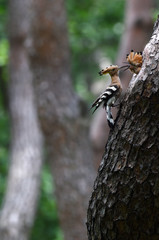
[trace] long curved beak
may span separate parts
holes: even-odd
[[[130,65],[126,65],[119,67],[119,69],[123,69],[122,72],[123,72],[130,68]]]
[[[104,70],[103,68],[99,73],[100,77],[101,76],[110,72],[108,71],[110,70],[106,69]]]

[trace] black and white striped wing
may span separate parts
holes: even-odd
[[[104,108],[107,104],[108,100],[117,95],[117,94],[119,90],[119,86],[117,85],[111,85],[94,101],[91,107],[91,109],[94,108],[93,113],[94,113],[99,106],[103,103]]]

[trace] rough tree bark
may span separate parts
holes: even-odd
[[[33,223],[39,190],[40,176],[42,161],[41,151],[42,147],[42,139],[38,123],[35,104],[34,101],[34,96],[32,84],[32,75],[29,66],[29,60],[26,48],[26,43],[28,39],[28,23],[30,18],[29,11],[29,0],[11,0],[9,4],[10,17],[10,21],[9,25],[10,29],[10,66],[9,70],[10,76],[10,87],[9,91],[10,101],[11,126],[12,130],[11,149],[11,163],[9,171],[8,181],[6,194],[0,216],[0,240],[27,240]]]
[[[134,77],[127,94],[123,102],[117,118],[115,129],[110,134],[103,159],[99,168],[98,175],[95,182],[92,196],[89,203],[88,214],[88,239],[91,240],[127,240],[155,240],[159,239],[159,226],[158,228],[159,219],[159,158],[158,154],[159,150],[159,76],[159,17],[154,28],[154,32],[149,43],[146,46],[144,52],[144,61],[142,69],[138,75]]]
[[[127,0],[125,10],[125,30],[120,42],[119,51],[116,62],[119,65],[126,61],[126,54],[130,52],[132,48],[135,51],[142,51],[145,45],[149,40],[152,33],[153,25],[152,14],[152,10],[155,4],[153,0]],[[94,118],[92,122],[90,132],[91,140],[93,143],[95,154],[95,158],[98,163],[100,161],[103,154],[103,149],[107,140],[109,133],[109,128],[105,120],[105,111],[99,111]],[[132,75],[129,71],[125,71],[121,76],[122,85],[124,90],[127,89],[130,80]],[[116,116],[116,109],[113,109],[114,117]]]
[[[86,211],[91,190],[93,179],[95,176],[95,171],[92,160],[92,152],[88,136],[88,130],[87,123],[81,113],[81,102],[74,92],[72,87],[70,73],[70,59],[68,38],[67,33],[66,16],[64,0],[45,1],[45,0],[38,1],[34,0],[32,8],[34,15],[32,23],[32,35],[33,45],[30,54],[35,80],[35,87],[37,99],[39,116],[41,121],[42,128],[45,136],[52,171],[56,187],[56,195],[60,221],[65,240],[83,240],[87,238],[85,225],[86,217]]]

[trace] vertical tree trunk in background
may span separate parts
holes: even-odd
[[[120,47],[119,48],[119,53],[117,59],[117,64],[122,64],[125,60],[126,62],[126,56],[131,50],[132,49],[137,52],[143,51],[144,48],[146,44],[149,40],[152,33],[153,26],[152,11],[154,9],[155,5],[155,1],[153,0],[127,0],[126,3],[125,25],[125,31],[121,39]],[[126,89],[132,76],[132,74],[128,71],[126,71],[124,75],[122,77],[122,83],[124,87],[124,89]]]
[[[100,166],[97,178],[95,182],[93,194],[89,203],[88,214],[88,230],[89,240],[141,240],[155,240],[159,239],[158,225],[159,221],[159,158],[158,154],[159,150],[159,64],[159,17],[154,27],[154,32],[150,41],[146,46],[144,52],[144,62],[140,72],[133,80],[124,100],[117,119],[116,125],[109,138],[104,156]]]
[[[48,148],[51,167],[56,187],[56,194],[61,226],[64,233],[65,240],[86,240],[86,229],[85,225],[86,215],[86,210],[93,181],[95,176],[95,172],[92,160],[92,153],[90,144],[88,138],[88,130],[87,123],[81,114],[80,101],[73,91],[70,76],[70,63],[69,48],[66,21],[66,14],[63,0],[45,1],[46,0],[37,1],[35,0],[33,5],[34,17],[32,24],[33,50],[30,51],[30,55],[35,78],[35,86],[38,105],[38,109],[42,127],[44,132]]]
[[[126,60],[126,54],[130,52],[132,48],[135,51],[142,51],[145,45],[149,40],[152,33],[153,24],[152,17],[152,10],[154,7],[154,0],[126,0],[125,27],[125,31],[121,39],[121,42],[119,47],[119,51],[116,63],[121,66]],[[99,157],[101,161],[103,150],[109,134],[109,128],[107,124],[105,113],[104,111],[101,111],[96,114],[95,121],[92,122],[91,129],[90,133],[93,144],[95,151],[95,157],[99,163]],[[124,90],[126,89],[132,76],[132,75],[129,71],[125,71],[121,76],[122,83]],[[117,111],[113,108],[114,116],[115,117]]]
[[[28,0],[11,0],[9,5],[10,17],[9,27],[10,29],[10,67],[9,71],[10,77],[10,106],[12,135],[11,150],[11,163],[9,171],[7,190],[0,216],[0,240],[27,240],[33,223],[39,190],[41,165],[42,165],[42,155],[41,157],[42,141],[41,134],[39,128],[34,100],[34,96],[32,84],[32,74],[29,65],[29,61],[26,46],[28,39],[29,24],[30,14],[29,9],[30,5]]]

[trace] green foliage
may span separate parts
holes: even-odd
[[[59,225],[57,214],[57,207],[55,198],[53,194],[54,190],[54,187],[52,178],[51,174],[46,166],[45,166],[42,172],[41,188],[41,192],[40,201],[38,207],[36,218],[34,226],[31,237],[32,240],[43,240],[41,239],[50,240],[63,240],[63,236],[60,228]],[[1,206],[5,192],[6,188],[7,176],[9,164],[9,143],[10,137],[9,118],[7,112],[1,106],[0,111],[0,133],[1,131],[0,138],[0,206]]]
[[[8,1],[4,0],[0,0],[0,134],[0,194],[0,206],[1,206],[5,192],[6,188],[8,168],[9,168],[9,152],[10,132],[10,128],[9,117],[7,111],[6,95],[6,91],[8,79],[8,70],[7,68],[9,47],[6,28],[7,16],[7,7]],[[57,210],[56,201],[53,192],[54,187],[50,172],[45,166],[42,172],[41,191],[40,201],[38,207],[35,224],[31,235],[31,239],[36,240],[43,240],[41,239],[50,240],[63,240],[63,236],[61,231],[59,225],[57,214]]]
[[[156,21],[159,15],[159,9],[154,9],[152,13],[152,15],[154,22]]]
[[[71,0],[67,0],[68,20],[69,35],[71,52],[72,52],[72,74],[75,87],[79,94],[88,99],[90,96],[88,91],[92,82],[97,75],[99,62],[98,53],[100,53],[114,61],[115,59],[120,37],[123,30],[123,16],[125,0],[115,0],[111,1],[105,0],[83,0],[79,1]],[[8,51],[9,48],[6,27],[8,11],[7,13],[8,0],[0,0],[0,82],[0,144],[0,203],[1,205],[5,191],[8,167],[10,132],[10,127],[8,114],[6,108],[6,104],[4,104],[4,92],[2,89],[2,82],[5,90],[8,78],[7,73]],[[60,229],[58,221],[57,212],[56,200],[53,193],[54,189],[53,181],[50,173],[47,167],[45,166],[42,172],[41,194],[34,226],[31,236],[31,240],[62,240],[63,236]]]
[[[6,27],[8,15],[8,10],[7,12],[8,8],[8,0],[0,0],[0,39],[2,38],[6,38],[7,34]]]
[[[70,45],[72,54],[72,73],[75,87],[78,92],[83,96],[87,98],[86,90],[88,91],[90,83],[94,80],[94,76],[97,76],[99,60],[96,56],[99,52],[108,58],[114,61],[116,56],[120,37],[123,31],[123,21],[125,0],[115,0],[111,1],[107,0],[102,0],[94,1],[96,0],[81,1],[67,0],[68,17],[68,21],[70,41]]]
[[[8,61],[8,53],[9,47],[8,40],[6,38],[2,38],[4,39],[0,40],[0,66],[6,66]]]
[[[9,141],[10,136],[9,125],[8,115],[6,111],[5,110],[1,108],[0,111],[0,133],[1,131],[0,138],[0,205],[2,204],[3,196],[4,192],[6,188],[6,177],[8,169],[8,165],[9,165],[8,161],[8,157]]]
[[[6,28],[7,24],[8,8],[8,0],[0,0],[0,109],[5,108],[4,106],[6,99],[7,92],[6,91],[7,86],[8,74],[7,68],[9,47],[8,41]]]
[[[38,240],[42,239],[49,240],[63,240],[63,236],[61,231],[59,225],[57,214],[57,207],[55,198],[53,194],[54,190],[53,180],[48,168],[45,166],[42,173],[41,192],[40,202],[39,205],[33,230],[32,233],[31,240]]]
[[[4,0],[0,0],[0,206],[2,203],[4,194],[6,187],[6,180],[8,171],[9,161],[8,162],[9,156],[9,149],[10,129],[9,118],[6,107],[3,103],[4,92],[3,91],[2,85],[5,85],[1,83],[3,83],[7,81],[6,69],[6,65],[8,61],[8,41],[6,37],[7,34],[5,30],[6,29],[7,15],[7,7],[8,1]]]

